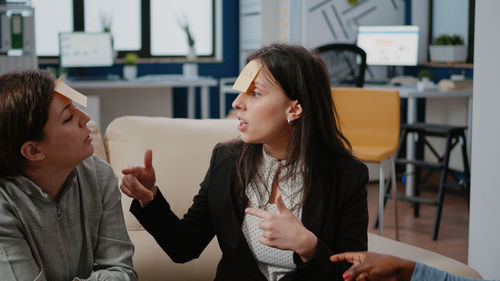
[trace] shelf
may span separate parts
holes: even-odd
[[[464,68],[471,69],[473,68],[473,64],[471,63],[444,63],[432,62],[429,62],[420,64],[421,66],[436,67],[458,68]]]

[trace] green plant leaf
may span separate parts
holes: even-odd
[[[124,61],[125,65],[136,65],[138,60],[138,55],[135,53],[126,53],[125,58],[124,56]]]
[[[442,34],[435,39],[433,43],[435,45],[462,45],[465,43],[464,42],[463,38],[459,35],[456,34],[451,36],[447,34]]]
[[[431,79],[431,81],[434,77],[434,75],[432,71],[428,69],[423,69],[418,73],[418,77],[421,78],[426,78],[424,77]]]

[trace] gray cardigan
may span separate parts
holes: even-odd
[[[95,155],[85,160],[74,169],[65,183],[64,192],[58,204],[30,180],[23,176],[0,178],[0,280],[48,280],[52,281],[87,280],[138,280],[132,265],[133,246],[128,236],[124,222],[120,198],[121,194],[117,185],[117,179],[109,165]]]

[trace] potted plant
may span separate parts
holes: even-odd
[[[183,12],[183,18],[182,20],[178,18],[178,23],[181,28],[185,33],[187,38],[188,52],[186,58],[187,58],[187,62],[183,64],[183,75],[189,77],[194,77],[198,76],[198,66],[195,61],[197,57],[195,47],[195,40],[190,30],[189,24],[186,16]]]
[[[186,35],[188,48],[187,58],[190,62],[196,59],[195,44],[195,40],[191,33],[188,20],[186,14],[182,13],[182,18],[178,17],[177,16],[177,21],[180,28],[184,31]]]
[[[435,87],[435,85],[433,81],[432,80],[434,77],[434,75],[432,71],[428,69],[422,69],[418,74],[419,81],[417,83],[417,90],[420,91],[426,90],[429,89],[434,89]]]
[[[421,80],[429,80],[429,81],[433,79],[434,77],[434,76],[433,72],[429,69],[422,69],[418,74],[418,78]]]
[[[137,76],[137,67],[138,55],[135,53],[127,53],[124,58],[124,60],[123,77],[127,80],[134,80]]]
[[[430,60],[434,62],[465,62],[467,54],[466,45],[465,47],[463,38],[459,35],[451,35],[443,34],[436,38],[433,42],[433,44],[429,46],[430,56]]]

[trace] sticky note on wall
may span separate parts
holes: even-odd
[[[255,60],[252,60],[244,67],[234,84],[232,88],[241,92],[246,92],[256,77],[262,66],[262,64]]]

